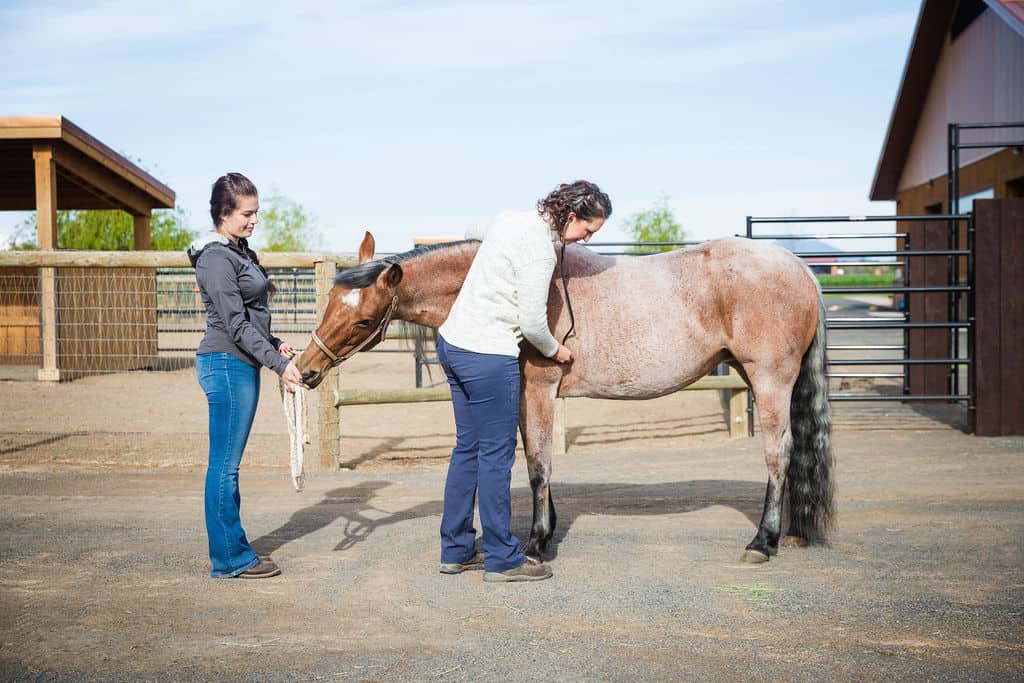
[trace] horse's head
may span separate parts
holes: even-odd
[[[318,385],[330,369],[358,351],[372,348],[382,340],[397,305],[396,291],[403,275],[401,267],[396,263],[373,261],[375,244],[373,236],[367,231],[359,249],[358,265],[339,273],[329,294],[329,299],[322,321],[313,334],[312,339],[296,363],[304,382],[312,388]]]

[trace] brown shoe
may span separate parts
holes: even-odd
[[[546,565],[531,558],[527,558],[525,562],[518,567],[500,572],[485,572],[483,579],[486,582],[504,582],[537,581],[550,578],[553,574],[551,569]]]
[[[236,576],[236,578],[252,579],[267,578],[279,575],[282,571],[274,562],[269,559],[261,559],[258,563],[244,572]]]
[[[477,551],[472,557],[465,561],[460,563],[440,563],[440,573],[445,574],[457,574],[467,570],[482,570],[484,566],[484,556],[481,551]]]

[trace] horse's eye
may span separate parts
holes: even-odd
[[[368,328],[372,322],[371,319],[362,319],[355,323],[356,327],[364,328]]]

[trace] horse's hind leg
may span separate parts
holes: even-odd
[[[776,554],[781,532],[782,504],[785,480],[792,444],[792,436],[790,430],[790,405],[792,389],[800,366],[781,372],[779,366],[769,367],[747,365],[746,370],[756,397],[760,424],[764,438],[765,459],[768,471],[768,478],[763,513],[755,537],[747,546],[742,558],[743,562],[756,563],[767,562],[770,556]]]
[[[555,529],[557,519],[550,491],[552,431],[554,416],[554,401],[558,383],[535,381],[527,371],[524,376],[520,406],[520,429],[523,441],[533,498],[533,521],[530,537],[524,548],[524,553],[529,557],[539,560],[544,558]]]

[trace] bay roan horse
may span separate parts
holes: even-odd
[[[742,558],[747,562],[763,562],[778,551],[784,499],[788,497],[789,525],[783,545],[800,545],[822,539],[832,520],[832,463],[825,355],[824,307],[817,281],[800,259],[781,247],[740,238],[724,238],[689,249],[639,257],[609,258],[576,244],[567,248],[564,267],[576,329],[567,342],[575,360],[562,366],[542,356],[528,343],[521,344],[520,363],[522,375],[520,425],[533,495],[533,525],[525,554],[542,558],[555,529],[556,517],[550,489],[552,429],[555,397],[645,399],[670,394],[698,380],[722,361],[734,366],[754,392],[763,436],[768,478],[764,509],[756,534]],[[368,232],[359,249],[359,265],[338,273],[322,321],[297,364],[306,383],[314,388],[331,368],[357,349],[375,346],[391,312],[394,318],[436,328],[445,320],[481,243],[473,241],[440,244],[373,261],[375,242]],[[571,326],[557,267],[549,293],[549,322],[553,333],[560,341]]]

